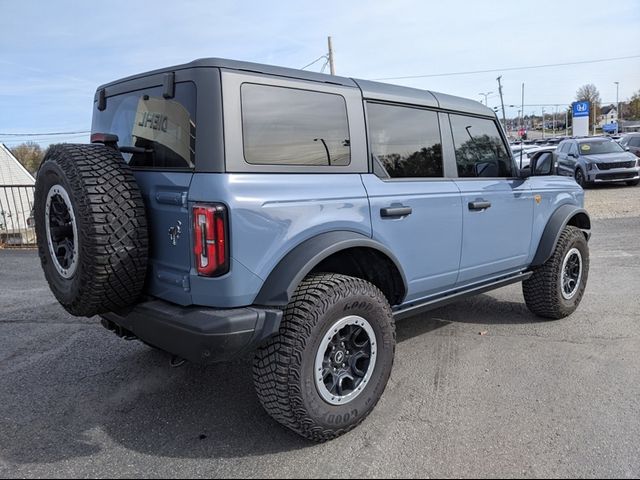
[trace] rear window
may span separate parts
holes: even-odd
[[[244,154],[247,163],[257,165],[343,166],[350,165],[350,140],[345,99],[341,95],[298,89],[245,83],[241,86],[242,119]]]
[[[158,169],[193,169],[195,165],[196,107],[196,88],[194,82],[180,82],[175,85],[175,94],[173,98],[164,98],[162,86],[107,97],[107,107],[104,111],[94,110],[92,132],[118,135],[120,147],[137,147],[134,153],[122,153],[125,159],[132,167]]]
[[[408,178],[443,177],[443,161],[438,114],[432,111],[400,106],[371,103],[367,106],[371,148],[374,161],[374,172],[383,178]]]

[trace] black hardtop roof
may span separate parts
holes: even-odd
[[[365,98],[412,104],[430,107],[437,107],[454,111],[461,111],[486,116],[495,116],[495,112],[477,101],[435,92],[384,83],[325,74],[303,70],[249,62],[218,58],[201,58],[188,63],[164,68],[142,73],[116,80],[100,86],[98,90],[148,76],[179,70],[198,68],[221,68],[265,74],[317,82],[334,84],[349,87],[360,88]]]

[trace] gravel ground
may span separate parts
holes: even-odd
[[[544,322],[530,314],[524,305],[519,285],[512,285],[399,323],[397,358],[392,377],[380,404],[366,422],[352,433],[324,445],[311,444],[280,427],[262,411],[252,389],[250,365],[245,361],[205,368],[190,366],[170,370],[167,356],[136,342],[124,342],[101,328],[96,320],[71,318],[54,300],[43,279],[35,252],[0,251],[0,477],[284,477],[615,477],[640,476],[640,316],[638,308],[638,282],[640,278],[638,239],[640,216],[632,214],[640,188],[599,188],[587,190],[587,201],[594,216],[589,284],[579,312],[559,322]],[[596,203],[615,206],[610,214]]]
[[[634,187],[629,187],[623,184],[621,185],[598,185],[588,188],[585,192],[585,207],[590,214],[592,218],[610,218],[631,217],[640,216],[640,186]]]

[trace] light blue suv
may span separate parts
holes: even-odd
[[[590,219],[583,207],[583,190],[570,178],[553,176],[553,159],[549,154],[533,160],[529,168],[518,171],[493,111],[474,101],[438,93],[366,81],[221,59],[201,59],[188,64],[137,75],[100,86],[95,95],[91,145],[59,145],[51,147],[37,175],[35,215],[40,255],[46,278],[60,303],[74,316],[101,316],[103,325],[123,337],[134,338],[172,354],[174,363],[185,361],[207,364],[255,352],[254,369],[256,391],[266,411],[282,424],[313,441],[324,441],[349,431],[365,419],[383,393],[393,366],[396,321],[468,296],[522,281],[526,305],[537,315],[556,320],[574,312],[583,296],[588,276]]]

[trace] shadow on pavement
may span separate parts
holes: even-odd
[[[253,390],[250,359],[205,368],[191,365],[178,369],[169,368],[167,355],[134,342],[128,343],[111,336],[100,327],[90,324],[69,336],[69,327],[62,325],[52,334],[41,324],[28,324],[38,352],[22,354],[24,365],[0,365],[0,378],[3,384],[0,394],[0,458],[13,463],[50,463],[72,458],[89,456],[104,449],[123,448],[149,455],[172,458],[237,458],[310,448],[314,445],[277,424],[262,409]],[[426,335],[454,321],[487,324],[537,322],[521,303],[499,301],[488,295],[481,296],[398,322],[397,333],[399,343],[418,336]]]

